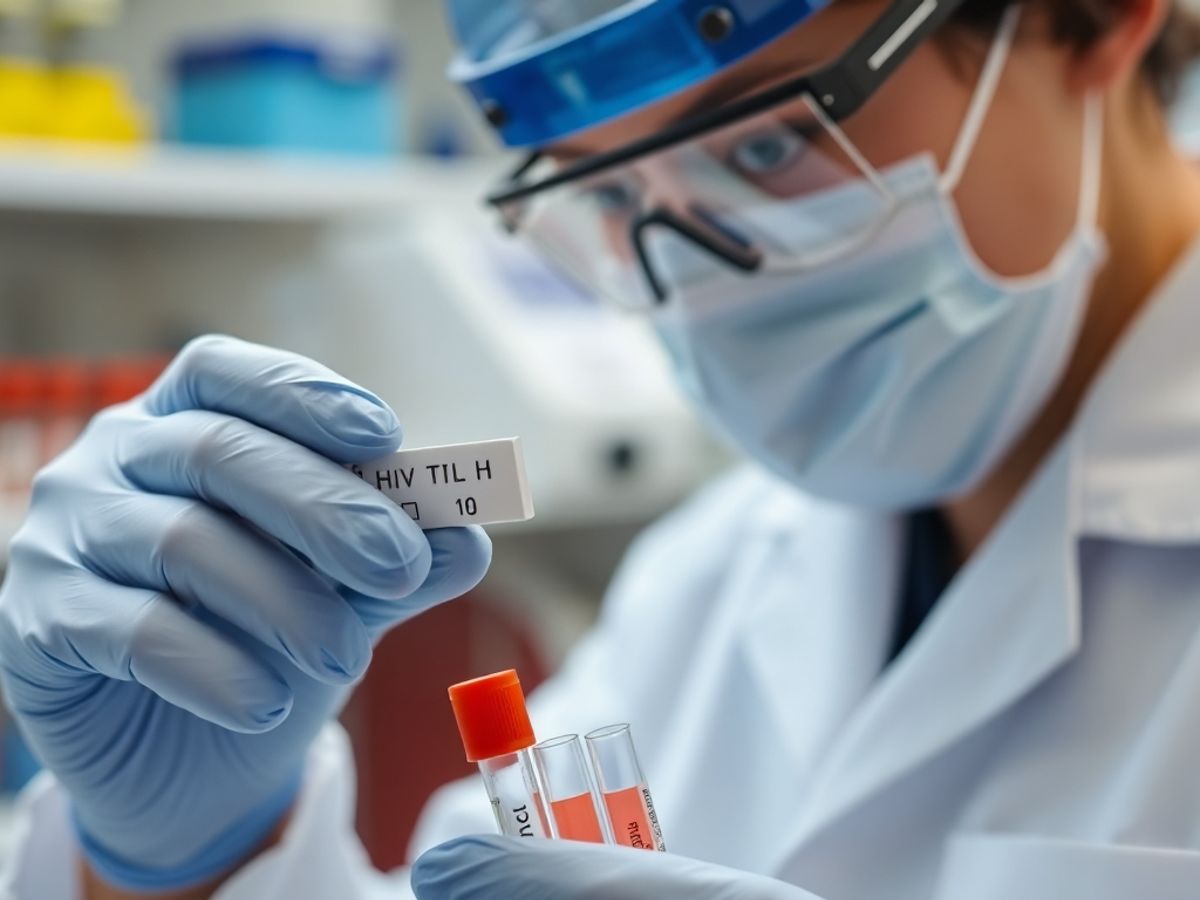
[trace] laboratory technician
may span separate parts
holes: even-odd
[[[345,736],[330,723],[384,631],[473,587],[489,563],[488,539],[477,530],[420,531],[339,464],[377,457],[401,442],[397,414],[317,363],[225,338],[197,340],[141,399],[102,414],[74,447],[42,473],[0,597],[0,667],[6,699],[49,770],[25,797],[17,849],[3,887],[15,899],[219,897],[223,900],[600,900],[663,898],[778,900],[1196,900],[1200,878],[1200,174],[1171,143],[1165,113],[1200,40],[1191,16],[1167,0],[635,0],[452,0],[448,7],[463,51],[452,69],[506,143],[532,153],[491,199],[505,223],[595,290],[648,315],[699,408],[753,461],[670,516],[634,547],[596,627],[532,704],[544,735],[615,721],[633,722],[672,854],[485,836],[493,827],[479,784],[451,785],[434,799],[420,829],[412,871],[373,873],[352,831],[354,787]]]

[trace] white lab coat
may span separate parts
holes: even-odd
[[[741,471],[704,492],[641,539],[616,581],[598,626],[533,702],[534,723],[543,736],[620,721],[632,722],[671,850],[782,878],[832,900],[1196,900],[1200,889],[1200,247],[1184,261],[1124,340],[1094,387],[1075,426],[983,548],[970,561],[900,660],[883,671],[902,559],[903,532],[897,519],[814,502],[757,472]],[[315,750],[300,808],[282,846],[254,862],[222,890],[219,900],[362,900],[409,895],[403,872],[390,879],[370,871],[352,832],[352,778],[344,736],[330,731]],[[75,896],[63,855],[73,848],[58,789],[47,778],[27,797],[26,836],[8,884],[15,897],[51,900]],[[417,837],[418,848],[461,833],[492,829],[482,788],[470,782],[446,788],[434,799]]]

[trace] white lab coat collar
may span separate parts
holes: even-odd
[[[1089,394],[1077,422],[988,541],[963,570],[904,655],[875,681],[823,753],[790,848],[794,850],[845,812],[1005,711],[1078,652],[1082,630],[1077,543],[1087,535],[1142,541],[1192,541],[1200,538],[1200,356],[1194,347],[1200,324],[1200,251],[1193,251],[1178,267],[1125,338]],[[870,609],[895,602],[902,536],[894,521],[878,516],[874,525],[859,520],[861,572],[828,597],[766,596],[754,614],[758,626],[772,621],[796,636],[813,613],[811,604],[844,604],[848,623],[870,622]],[[752,636],[761,629],[751,626],[743,637],[766,699],[793,747],[806,747],[796,766],[812,762],[809,709],[796,698],[827,689],[801,691],[811,675],[804,653],[781,650],[781,640]],[[832,518],[817,505],[808,545],[827,555]],[[863,662],[879,650],[879,634],[872,633],[857,648],[862,657],[849,663],[851,682],[859,681]],[[807,575],[830,570],[830,560],[814,557],[800,564]],[[777,605],[789,603],[804,607],[789,614]],[[875,609],[875,620],[892,623]]]
[[[1199,243],[1187,253],[1123,339],[1090,392],[1077,426],[1080,466],[1081,526],[1088,534],[1122,540],[1167,543],[1189,543],[1200,540],[1200,284],[1200,247]]]
[[[1080,601],[1070,473],[1070,455],[1064,449],[1055,454],[1021,502],[955,580],[922,629],[895,663],[880,677],[846,723],[818,769],[793,841],[799,844],[855,806],[1011,706],[1074,654],[1080,643]]]
[[[755,594],[739,619],[740,642],[749,667],[776,722],[793,765],[806,771],[821,753],[849,713],[869,691],[884,662],[892,635],[894,614],[893,591],[901,568],[902,528],[899,519],[826,504],[798,496],[783,484],[756,520],[756,532],[750,537]],[[863,547],[874,548],[869,565],[863,565]],[[813,523],[815,533],[796,528],[796,521]]]

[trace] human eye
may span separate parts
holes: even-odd
[[[811,144],[808,126],[777,127],[749,134],[741,138],[728,152],[729,165],[748,178],[762,178],[778,174],[786,170],[804,156]]]
[[[581,193],[599,208],[601,212],[607,215],[628,215],[637,211],[641,203],[640,193],[636,186],[624,181],[612,180],[613,181],[597,182],[582,187]]]

